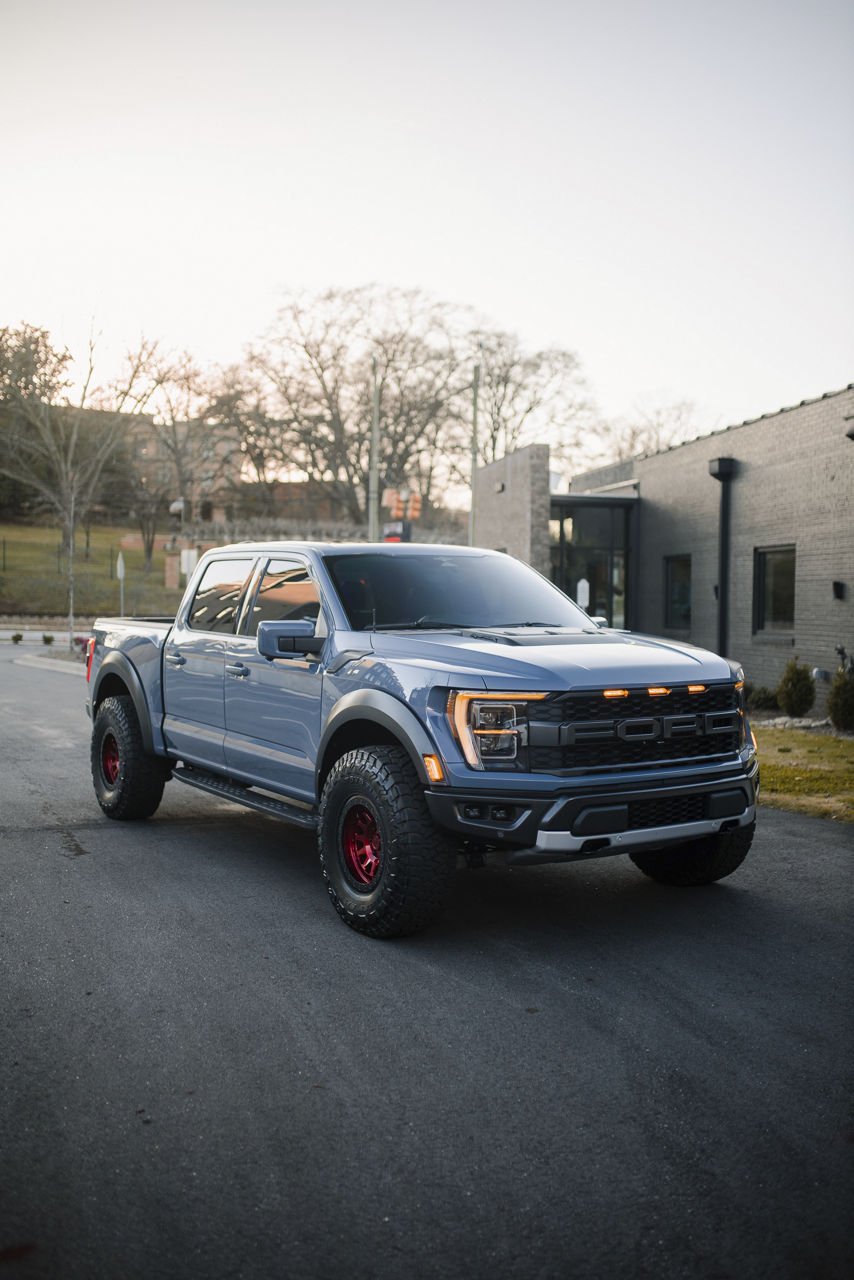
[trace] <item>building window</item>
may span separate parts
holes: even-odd
[[[754,632],[769,631],[792,631],[794,627],[795,575],[795,546],[760,548],[754,550]]]
[[[687,555],[665,557],[665,627],[669,629],[688,630],[691,624],[691,557]]]

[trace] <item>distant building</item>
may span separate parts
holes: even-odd
[[[548,445],[533,445],[478,471],[474,538],[481,545],[503,548],[533,564],[574,597],[586,596],[588,612],[606,617],[611,625],[689,641],[742,661],[751,684],[774,687],[793,653],[811,667],[834,669],[836,644],[854,645],[854,383],[847,388],[668,449],[575,476],[568,494],[549,493]],[[818,687],[817,709],[822,709],[826,688]]]
[[[149,415],[128,415],[128,441],[139,477],[150,492],[162,494],[165,501],[175,501],[183,497],[187,507],[184,513],[184,520],[223,521],[241,481],[243,458],[236,433],[227,429],[213,428],[201,421],[183,421],[157,425]]]

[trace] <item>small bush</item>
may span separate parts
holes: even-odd
[[[782,678],[777,688],[777,700],[782,710],[789,716],[794,718],[803,717],[813,704],[815,696],[815,683],[808,667],[804,664],[800,664],[796,655],[787,664]]]
[[[16,645],[21,643],[23,639],[23,633],[18,632],[11,635],[11,642]]]
[[[43,645],[48,646],[52,645],[54,642],[54,636],[51,634],[43,634],[42,639]]]
[[[779,705],[775,691],[762,686],[752,686],[746,685],[746,703],[749,710],[764,711],[772,711],[779,710]]]
[[[836,674],[831,684],[827,701],[827,709],[831,722],[836,729],[849,732],[854,732],[854,677],[840,670]]]

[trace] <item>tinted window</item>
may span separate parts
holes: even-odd
[[[441,553],[418,555],[373,552],[324,557],[352,627],[357,630],[384,627],[444,624],[483,627],[533,623],[544,623],[575,628],[590,627],[589,619],[563,593],[518,560],[490,555],[460,555]]]
[[[233,633],[239,608],[253,565],[253,560],[244,558],[237,560],[220,560],[210,563],[204,572],[188,615],[188,624],[191,628],[206,631]]]
[[[790,631],[794,629],[795,583],[795,546],[756,549],[754,556],[754,631],[783,630]]]
[[[318,594],[306,568],[293,562],[271,560],[266,569],[253,603],[246,630],[248,635],[256,635],[259,621],[316,620],[316,634],[326,634]]]
[[[691,622],[691,556],[674,556],[665,559],[665,627],[672,629],[689,629]]]

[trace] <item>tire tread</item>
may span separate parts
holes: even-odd
[[[385,745],[358,748],[341,757],[329,773],[320,802],[318,830],[321,864],[326,888],[339,916],[354,930],[375,938],[402,937],[422,930],[438,916],[447,897],[455,865],[455,850],[449,838],[434,825],[426,807],[422,786],[404,749]],[[393,859],[378,893],[361,903],[338,882],[337,813],[347,787],[376,789],[376,796],[387,803],[393,844],[383,852],[385,857]]]

